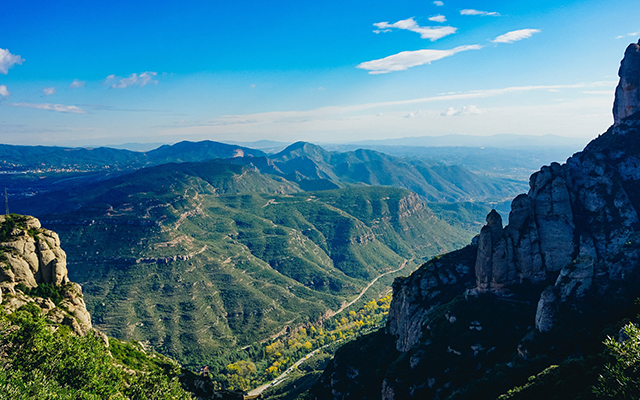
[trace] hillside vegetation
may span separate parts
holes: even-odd
[[[142,341],[192,367],[211,364],[211,359],[252,343],[285,333],[289,329],[324,318],[360,294],[369,283],[381,274],[404,267],[380,280],[363,298],[363,302],[386,290],[393,277],[410,272],[422,260],[470,240],[472,234],[439,220],[414,193],[400,188],[360,186],[304,193],[297,184],[278,176],[263,174],[250,167],[214,162],[170,164],[149,168],[79,189],[47,194],[47,202],[36,196],[21,205],[35,211],[46,226],[58,232],[68,254],[70,277],[83,285],[87,305],[96,327],[117,338]]]

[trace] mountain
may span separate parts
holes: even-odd
[[[210,141],[205,141],[195,142],[184,141],[171,145],[165,145],[145,153],[149,160],[150,164],[155,165],[173,162],[184,162],[203,161],[221,158],[246,157],[254,157],[266,155],[262,151],[246,147]]]
[[[92,148],[75,148],[44,146],[21,146],[0,144],[0,171],[24,171],[34,169],[67,169],[79,171],[92,171],[104,169],[118,170],[123,169],[136,169],[146,166],[174,162],[199,161],[221,158],[265,156],[261,151],[244,147],[209,141],[194,142],[185,141],[170,145],[164,145],[151,151],[141,152],[104,147]]]
[[[267,155],[261,151],[211,141],[193,142],[184,141],[171,146],[166,146],[144,153],[104,148],[92,149],[16,146],[0,145],[0,155],[4,155],[4,167],[0,166],[0,187],[8,188],[11,204],[34,195],[56,191],[65,191],[81,189],[90,184],[117,177],[138,169],[170,163],[201,162],[217,159],[230,164],[246,165],[265,174],[280,176],[299,186],[303,190],[325,190],[354,185],[386,185],[410,189],[431,201],[500,201],[523,189],[524,185],[522,181],[473,173],[466,169],[456,165],[429,164],[419,160],[405,160],[370,150],[360,150],[345,153],[331,152],[310,143],[298,142],[273,155]]]
[[[415,193],[402,188],[362,186],[316,191],[302,191],[299,185],[276,175],[263,174],[253,166],[232,164],[223,159],[195,163],[163,164],[77,188],[34,196],[15,205],[16,210],[37,215],[48,228],[56,230],[66,245],[70,277],[84,286],[84,298],[98,328],[119,339],[138,340],[192,367],[206,365],[216,357],[314,321],[322,320],[358,296],[368,284],[382,274],[388,273],[366,292],[361,301],[368,300],[385,291],[394,276],[412,271],[420,260],[453,248],[471,239],[471,234],[440,220]]]
[[[478,238],[462,249],[432,259],[407,278],[398,278],[393,284],[393,299],[386,328],[347,345],[337,353],[312,391],[312,398],[405,399],[492,399],[504,394],[501,398],[596,398],[591,386],[598,386],[610,398],[620,398],[636,389],[630,379],[637,379],[637,365],[628,356],[621,369],[605,368],[604,338],[619,334],[619,343],[625,343],[625,333],[619,328],[637,313],[636,300],[640,295],[640,218],[640,117],[638,99],[633,93],[640,69],[640,44],[631,44],[627,50],[619,72],[620,78],[614,110],[617,123],[562,165],[554,163],[531,176],[529,192],[513,199],[508,224],[503,228],[501,215],[494,211],[490,212]],[[623,346],[633,352],[636,337]]]
[[[387,154],[399,158],[420,160],[430,165],[458,165],[481,175],[515,179],[522,181],[526,181],[530,175],[538,170],[541,166],[566,160],[570,156],[584,147],[583,143],[579,145],[564,145],[552,144],[547,147],[505,148],[482,146],[475,147],[458,145],[454,146],[431,146],[369,145],[365,144],[359,145],[339,145],[325,146],[329,150],[345,152],[363,148]]]
[[[275,174],[297,183],[306,190],[333,188],[349,185],[379,185],[399,187],[411,190],[431,201],[474,201],[501,200],[520,190],[524,187],[523,183],[515,180],[485,176],[473,173],[466,169],[456,165],[428,164],[419,160],[406,160],[375,151],[362,149],[346,152],[330,152],[319,146],[304,142],[299,142],[291,145],[282,151],[267,158],[236,158],[233,162],[254,166],[264,173]]]

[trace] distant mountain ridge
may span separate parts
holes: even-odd
[[[106,147],[90,148],[76,148],[45,146],[20,146],[0,144],[0,171],[22,171],[32,169],[53,168],[76,168],[84,170],[92,170],[104,168],[117,169],[134,169],[171,162],[202,161],[218,158],[229,158],[241,156],[262,156],[266,154],[261,151],[249,148],[210,141],[195,142],[183,141],[171,146],[165,145],[151,151],[141,152]]]
[[[76,182],[85,186],[87,182],[103,180],[134,170],[170,163],[201,162],[212,160],[222,163],[245,165],[256,169],[264,174],[277,175],[299,185],[302,190],[324,190],[353,185],[385,185],[410,189],[430,201],[469,201],[490,200],[497,201],[508,197],[524,188],[523,182],[497,177],[481,176],[459,166],[428,163],[420,160],[406,160],[371,150],[359,150],[347,152],[333,152],[308,142],[296,142],[278,153],[270,155],[258,150],[209,141],[197,142],[184,141],[171,146],[167,145],[145,153],[105,148],[91,149],[76,149],[48,147],[31,147],[0,145],[0,156],[4,156],[1,168],[7,171],[45,171],[39,174],[53,174],[48,180],[34,179],[31,175],[13,174],[0,174],[0,182],[12,192],[26,193],[57,190],[73,187]],[[55,179],[55,174],[60,174],[60,178]]]
[[[518,181],[482,176],[455,165],[432,165],[419,160],[406,160],[375,151],[362,149],[348,152],[332,152],[313,144],[305,142],[297,142],[278,153],[264,158],[238,158],[230,161],[254,166],[263,172],[282,176],[291,181],[299,183],[304,187],[320,181],[328,181],[338,186],[353,185],[380,185],[406,188],[415,192],[431,201],[448,201],[501,199],[523,187],[522,183]]]

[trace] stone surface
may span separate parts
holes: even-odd
[[[0,245],[0,252],[2,256],[0,260],[0,303],[6,312],[11,313],[23,305],[30,303],[37,304],[52,322],[66,324],[76,333],[80,335],[85,335],[92,329],[91,318],[83,299],[80,285],[70,282],[67,276],[66,259],[66,254],[60,247],[60,241],[57,233],[41,228],[41,223],[37,219],[32,217],[12,216],[16,226],[11,233]],[[27,296],[21,290],[16,288],[20,283],[31,289],[41,284],[52,284],[59,287],[64,298],[58,307],[49,299]],[[0,225],[7,223],[7,216],[0,216]]]
[[[639,106],[640,104],[640,41],[636,44],[630,44],[627,48],[618,73],[620,80],[616,89],[614,107],[613,105],[614,124],[619,124],[622,119],[640,110]]]

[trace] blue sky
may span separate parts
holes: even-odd
[[[611,109],[619,62],[627,45],[640,39],[640,1],[412,1],[396,2],[369,0],[309,2],[293,1],[55,1],[3,0],[0,42],[0,142],[13,144],[100,145],[133,142],[176,142],[182,140],[252,141],[257,140],[336,142],[432,135],[552,134],[589,139],[604,131],[612,122]]]

